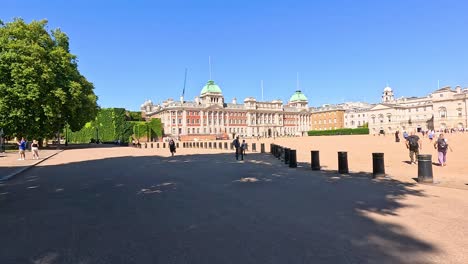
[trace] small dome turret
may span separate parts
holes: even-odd
[[[208,93],[217,93],[221,94],[222,92],[219,86],[215,84],[216,83],[212,80],[209,80],[205,86],[203,88],[201,92],[201,95]]]
[[[291,102],[304,101],[308,101],[307,97],[299,90],[298,90],[291,96],[289,101]]]

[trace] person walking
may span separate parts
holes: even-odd
[[[38,142],[35,140],[34,139],[31,145],[31,150],[33,154],[33,159],[39,159],[39,151],[38,146],[39,148]]]
[[[447,149],[450,149],[451,153],[453,151],[449,145],[448,146],[447,140],[448,139],[444,138],[444,134],[442,132],[439,136],[439,137],[435,143],[434,144],[434,148],[437,149],[438,153],[438,157],[439,165],[442,166],[446,166],[446,159]]]
[[[410,163],[412,164],[416,164],[418,155],[419,155],[419,151],[422,150],[422,143],[420,139],[415,133],[414,131],[411,131],[409,136],[407,137],[406,144],[407,149],[409,149]]]
[[[169,148],[172,155],[173,157],[175,152],[176,154],[176,147],[175,143],[173,139],[170,139],[169,144]]]
[[[245,140],[243,140],[241,145],[240,148],[241,160],[245,160],[244,159],[245,152],[247,148],[247,142],[246,144]]]
[[[240,150],[240,146],[239,137],[237,136],[233,141],[232,143],[235,148],[235,152],[236,150],[235,155],[237,161],[238,159]]]
[[[395,133],[395,142],[400,142],[399,132],[398,129]]]
[[[17,142],[17,144],[19,147],[19,154],[20,158],[17,160],[24,160],[26,159],[25,154],[27,141],[26,141],[23,136],[21,140],[22,141]]]

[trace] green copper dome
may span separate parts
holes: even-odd
[[[306,101],[308,100],[306,96],[299,90],[297,90],[291,97],[289,101],[291,102],[300,101]]]
[[[211,80],[209,80],[205,86],[203,88],[201,92],[202,95],[206,93],[219,93],[221,94],[222,92],[219,86],[215,84],[215,82]]]

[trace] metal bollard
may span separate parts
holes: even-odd
[[[347,157],[347,152],[338,152],[338,171],[340,174],[344,174],[349,173]]]
[[[285,164],[289,164],[290,156],[290,150],[292,149],[288,148],[285,148],[284,151],[284,160]]]
[[[252,152],[256,152],[256,143],[252,143]]]
[[[319,151],[311,151],[311,169],[314,170],[320,170],[320,166]]]
[[[433,179],[432,160],[432,155],[428,154],[423,154],[425,155],[418,155],[418,182],[421,183],[433,183]]]
[[[273,154],[273,144],[270,144],[270,153]]]
[[[265,153],[265,144],[263,143],[261,143],[260,148],[261,149],[261,153]]]
[[[297,163],[296,150],[291,149],[289,152],[289,167],[291,168],[295,168],[297,167]]]
[[[383,177],[385,176],[384,156],[384,153],[372,153],[373,167],[373,173],[372,178]]]
[[[279,149],[277,158],[280,160],[281,160],[282,156],[284,153],[284,147],[280,146]]]

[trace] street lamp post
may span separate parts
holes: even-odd
[[[57,116],[59,120],[58,124],[57,137],[57,148],[61,147],[60,146],[60,124],[61,114],[58,114]]]

